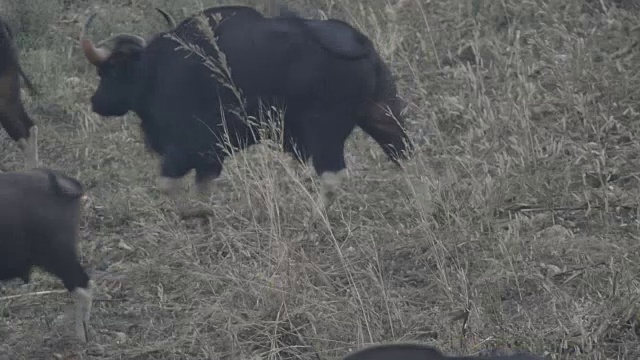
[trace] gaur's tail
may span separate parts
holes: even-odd
[[[404,101],[397,96],[397,91],[394,79],[387,65],[382,62],[382,59],[378,59],[378,65],[376,75],[376,88],[373,102],[366,111],[366,115],[359,118],[358,125],[361,129],[375,140],[382,148],[389,159],[400,166],[399,160],[408,158],[413,150],[413,146],[409,137],[404,128],[404,119],[401,113],[406,105]]]
[[[76,199],[80,198],[84,196],[84,189],[81,183],[76,179],[62,174],[49,169],[43,168],[39,168],[36,170],[46,173],[48,177],[49,185],[50,189],[52,189],[57,196],[65,197],[69,198]]]

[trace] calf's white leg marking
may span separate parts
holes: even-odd
[[[92,282],[90,281],[87,289],[79,287],[73,290],[76,302],[75,310],[75,331],[76,335],[81,342],[88,342],[88,324],[90,319],[92,304],[92,289],[91,291]]]

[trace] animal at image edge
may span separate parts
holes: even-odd
[[[26,172],[14,172],[0,173],[0,282],[20,277],[25,283],[30,283],[30,275],[33,267],[38,267],[62,280],[64,287],[76,297],[75,326],[76,334],[80,340],[87,341],[86,332],[92,306],[91,281],[88,275],[79,262],[76,250],[81,207],[84,194],[83,185],[75,179],[53,170],[37,168]]]
[[[4,20],[0,18],[0,123],[11,139],[17,143],[25,158],[25,167],[30,168],[38,167],[38,147],[37,143],[38,129],[26,111],[22,102],[20,88],[20,78],[22,77],[27,88],[32,93],[36,93],[33,85],[24,72],[18,60],[18,51],[10,28]]]
[[[259,119],[260,103],[284,106],[284,150],[303,163],[312,158],[315,170],[322,180],[324,205],[330,202],[345,167],[344,142],[357,125],[375,140],[394,163],[407,156],[410,150],[400,114],[404,104],[398,96],[391,72],[367,37],[346,23],[336,20],[306,20],[291,14],[267,18],[252,8],[240,6],[223,6],[206,9],[202,12],[217,37],[217,46],[225,54],[233,84],[243,92],[245,113]],[[91,99],[92,111],[104,117],[122,116],[131,110],[139,116],[147,148],[160,156],[160,188],[175,198],[180,179],[192,169],[196,172],[195,184],[199,194],[208,194],[211,181],[220,175],[227,154],[221,146],[227,130],[229,143],[235,148],[244,148],[260,142],[260,137],[237,111],[239,102],[234,92],[204,64],[203,58],[185,49],[178,49],[180,45],[176,39],[199,46],[209,56],[220,62],[220,56],[205,33],[198,28],[197,14],[156,35],[148,42],[134,34],[118,34],[95,44],[86,35],[95,13],[86,20],[79,39],[86,59],[96,67],[100,82]],[[171,27],[174,23],[164,16]]]
[[[354,351],[343,358],[343,360],[542,360],[542,357],[536,356],[529,354],[502,355],[494,356],[447,356],[443,354],[435,348],[427,345],[406,343],[391,343],[389,344],[380,344],[367,347]]]

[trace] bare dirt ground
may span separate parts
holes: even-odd
[[[198,9],[223,2],[127,0],[0,0],[2,15],[15,28],[24,67],[43,95],[24,98],[40,129],[41,163],[80,178],[92,195],[83,217],[81,254],[97,285],[89,344],[79,344],[63,315],[72,302],[66,292],[37,293],[64,289],[58,280],[38,271],[28,287],[12,281],[0,290],[0,359],[336,359],[365,344],[394,341],[417,341],[436,345],[448,353],[475,354],[491,349],[526,350],[555,359],[640,359],[640,234],[638,230],[640,130],[640,10],[634,1],[556,0],[409,0],[393,11],[384,0],[309,0],[290,3],[306,15],[319,17],[318,11],[351,22],[371,37],[398,76],[401,94],[410,104],[408,126],[420,149],[402,172],[392,167],[374,143],[358,130],[347,143],[350,177],[339,202],[315,228],[303,224],[316,196],[315,180],[270,146],[259,146],[235,156],[216,183],[206,217],[181,220],[155,188],[156,159],[145,151],[135,115],[105,120],[90,112],[89,97],[97,85],[95,70],[83,59],[77,40],[81,24],[92,11],[99,11],[91,34],[97,39],[125,30],[149,37],[164,26],[153,6],[162,6],[179,20]],[[3,132],[1,170],[6,171],[22,167],[22,154]]]

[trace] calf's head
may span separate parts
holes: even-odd
[[[93,13],[87,20],[83,26],[80,38],[80,44],[87,60],[96,67],[100,80],[98,87],[91,98],[92,111],[103,116],[122,116],[130,110],[135,94],[138,77],[137,71],[142,53],[146,45],[145,40],[139,36],[130,34],[117,34],[99,42],[95,45],[87,36],[87,31],[95,16]]]

